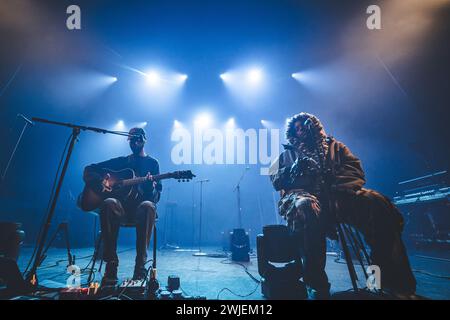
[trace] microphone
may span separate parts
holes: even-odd
[[[33,122],[27,118],[22,114],[17,114],[17,117],[19,117],[23,119],[25,121],[32,126],[34,126],[34,122]]]
[[[313,125],[313,123],[311,118],[308,118],[308,120],[307,118],[303,124],[304,127],[308,129],[306,130],[311,130],[311,129]]]

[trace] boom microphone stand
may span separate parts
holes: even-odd
[[[37,270],[43,261],[45,257],[43,253],[47,236],[56,207],[61,189],[68,166],[75,144],[78,140],[78,137],[81,131],[91,131],[105,134],[107,133],[130,137],[136,135],[131,135],[125,132],[112,131],[94,127],[90,127],[48,120],[46,119],[32,117],[32,121],[72,128],[72,133],[70,143],[58,181],[55,191],[51,199],[51,205],[46,218],[42,233],[40,233],[37,244],[37,249],[31,269],[26,276],[26,281],[37,287],[38,282],[37,275]]]
[[[1,181],[3,181],[5,177],[13,158],[21,141],[24,134],[28,126],[34,126],[34,123],[23,115],[21,114],[19,114],[16,116],[22,118],[25,122],[24,126],[21,132],[14,148],[11,154],[3,173],[1,177]]]

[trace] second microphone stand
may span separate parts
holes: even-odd
[[[203,179],[205,180],[200,180],[196,182],[199,183],[200,183],[200,200],[199,219],[199,237],[198,252],[194,253],[193,256],[208,256],[208,254],[204,252],[203,253],[201,248],[202,234],[202,221],[203,201],[203,183],[208,182],[209,182],[209,179]]]

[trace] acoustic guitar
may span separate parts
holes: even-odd
[[[122,170],[116,171],[108,169],[103,169],[104,173],[102,181],[95,185],[86,185],[78,198],[78,206],[84,211],[93,211],[99,208],[104,200],[107,198],[114,198],[121,201],[136,200],[140,193],[137,186],[151,180],[152,181],[158,181],[166,179],[176,179],[180,181],[189,181],[195,177],[195,176],[190,170],[173,172],[153,175],[151,179],[147,176],[141,177],[137,177],[132,169],[127,168]]]

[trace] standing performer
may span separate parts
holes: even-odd
[[[147,259],[147,250],[157,214],[155,204],[159,201],[162,188],[162,184],[151,180],[152,176],[160,173],[158,161],[145,153],[144,148],[147,138],[143,128],[134,128],[129,131],[130,136],[128,139],[132,154],[127,156],[119,157],[99,163],[90,165],[85,168],[83,177],[86,185],[98,185],[104,179],[105,173],[102,169],[108,169],[117,171],[128,168],[133,169],[137,176],[147,176],[150,180],[139,186],[139,193],[138,198],[122,202],[120,199],[106,198],[100,208],[100,214],[103,249],[103,259],[106,263],[105,273],[102,279],[102,285],[115,285],[118,279],[117,274],[119,260],[117,254],[117,242],[120,226],[124,224],[136,224],[136,255],[133,279],[138,280],[144,279],[146,272],[145,264]]]
[[[411,269],[401,235],[403,224],[403,219],[401,214],[388,198],[375,191],[363,188],[365,181],[365,176],[359,159],[342,143],[327,135],[319,119],[313,115],[306,113],[300,113],[290,118],[287,124],[286,137],[289,143],[271,168],[270,175],[275,190],[280,191],[279,213],[285,218],[289,227],[300,235],[304,259],[304,280],[309,288],[310,296],[321,299],[329,297],[330,285],[325,271],[326,255],[326,236],[336,237],[336,222],[344,222],[352,225],[362,232],[366,241],[371,248],[371,257],[374,264],[380,267],[383,288],[400,297],[411,298],[415,297],[416,281]]]

